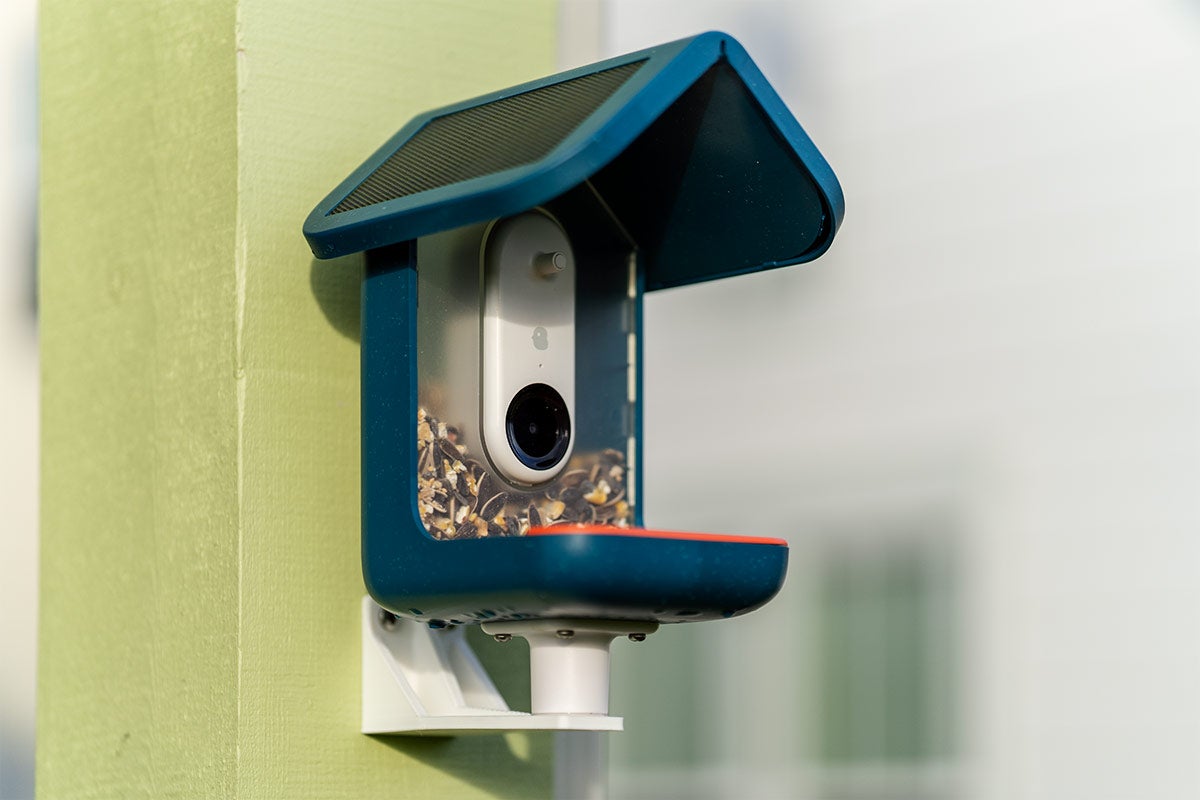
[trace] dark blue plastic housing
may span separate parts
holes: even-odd
[[[303,229],[315,255],[324,259],[366,250],[362,326],[363,564],[368,591],[385,608],[423,621],[455,623],[538,617],[583,617],[673,622],[734,616],[761,606],[779,590],[786,572],[787,548],[779,544],[585,533],[434,541],[422,525],[416,506],[417,398],[417,238],[559,202],[584,186],[620,224],[634,248],[639,293],[813,260],[829,247],[843,215],[843,196],[832,171],[741,46],[725,34],[708,33],[533,82],[421,115],[408,124],[314,209]]]
[[[638,242],[647,291],[813,260],[828,248],[844,213],[843,195],[832,170],[740,44],[726,34],[708,33],[564,73],[423,114],[413,119],[313,210],[303,228],[315,256],[327,258],[378,248],[436,232],[529,210],[589,180]],[[376,192],[346,203],[365,184],[380,184],[378,173],[405,169],[421,173],[394,192]],[[616,79],[604,84],[562,89],[544,105],[535,99],[543,92],[608,74]],[[478,154],[473,169],[447,175],[446,162],[464,162],[464,151]],[[530,148],[528,140],[549,129],[550,138]],[[503,117],[519,115],[524,125],[507,126]]]

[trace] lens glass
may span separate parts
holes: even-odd
[[[559,393],[548,385],[539,383],[526,386],[515,395],[508,408],[506,418],[507,437],[514,452],[522,463],[533,469],[550,469],[560,461],[566,453],[570,438],[570,421],[565,402]]]

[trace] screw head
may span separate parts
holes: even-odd
[[[556,631],[556,636],[561,639],[569,639],[575,637],[575,631],[567,629],[561,629]]]
[[[494,640],[499,643],[506,643],[510,641],[512,637],[512,635],[508,633],[501,633],[493,635]]]
[[[628,633],[628,639],[633,642],[641,642],[645,641],[646,637],[646,633]]]

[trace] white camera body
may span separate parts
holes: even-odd
[[[487,231],[481,249],[482,290],[481,403],[481,433],[486,456],[499,473],[512,482],[523,485],[537,485],[551,480],[563,470],[573,450],[575,407],[575,257],[563,227],[545,212],[535,210],[495,221]]]

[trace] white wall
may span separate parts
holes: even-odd
[[[35,6],[33,0],[10,0],[0,5],[0,799],[13,800],[33,797],[33,758],[37,577],[37,447],[38,435],[36,326],[33,305],[33,259],[36,197]]]
[[[632,695],[625,736],[614,741],[614,796],[1090,798],[1188,797],[1200,792],[1200,326],[1200,9],[1181,0],[979,4],[949,2],[603,2],[600,55],[608,56],[717,27],[739,36],[830,161],[846,190],[847,218],[831,251],[815,264],[654,295],[647,301],[647,520],[664,526],[788,536],[794,549],[788,585],[774,604],[741,621],[681,627],[616,655],[615,703]],[[947,620],[925,651],[943,748],[932,758],[837,763],[821,756],[823,668],[820,586],[827,584],[831,552],[877,550],[908,537],[949,577],[927,620]],[[869,696],[858,701],[871,729]]]

